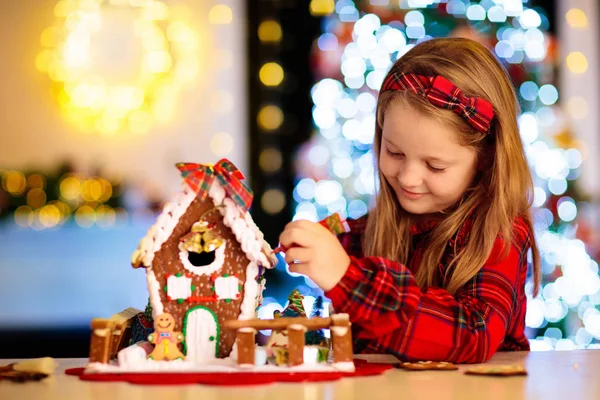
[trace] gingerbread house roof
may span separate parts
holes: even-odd
[[[248,259],[265,268],[273,268],[277,262],[276,258],[272,255],[272,250],[269,244],[264,240],[264,236],[253,220],[249,213],[234,202],[231,198],[227,197],[226,192],[219,182],[213,181],[208,194],[215,205],[224,206],[218,208],[225,225],[232,230],[242,249]],[[179,220],[185,213],[198,194],[194,191],[184,182],[181,189],[163,208],[162,212],[140,243],[139,247],[134,255],[134,259],[141,260],[141,265],[147,268],[151,267],[154,256],[172,234]]]

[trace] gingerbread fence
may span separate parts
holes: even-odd
[[[330,329],[332,342],[334,362],[353,362],[353,355],[351,327],[348,314],[335,314],[330,317],[316,317],[312,318],[296,317],[283,317],[271,320],[252,319],[248,320],[226,320],[222,328],[237,331],[236,337],[238,356],[238,365],[255,364],[255,335],[257,331],[265,329],[274,330],[287,330],[289,343],[288,350],[288,365],[293,366],[303,364],[304,360],[305,332],[312,330],[325,329]]]

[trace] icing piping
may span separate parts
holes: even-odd
[[[185,269],[194,274],[199,276],[203,276],[210,275],[215,272],[221,269],[224,263],[225,259],[225,255],[226,241],[223,241],[222,245],[215,250],[215,260],[210,264],[205,266],[197,267],[190,263],[188,258],[189,252],[183,248],[183,243],[179,243],[179,258],[183,265]]]
[[[160,296],[160,285],[156,278],[154,271],[150,268],[146,269],[146,274],[148,286],[150,303],[152,308],[152,314],[153,320],[159,315],[163,314],[164,312],[163,304],[162,304]]]

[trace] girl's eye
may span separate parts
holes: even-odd
[[[403,157],[403,154],[399,153],[397,153],[393,152],[388,149],[386,149],[388,155],[392,157],[393,158],[399,158]]]
[[[434,167],[429,164],[427,164],[428,167],[432,172],[437,173],[441,173],[445,171],[445,168],[438,168]]]

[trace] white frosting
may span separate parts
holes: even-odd
[[[254,333],[256,333],[257,332],[255,328],[249,327],[243,327],[238,329],[239,332]]]
[[[225,277],[221,276],[221,277],[216,278],[214,283],[215,287],[215,292],[219,300],[228,299],[236,299],[239,293],[239,289],[240,281],[237,277],[231,276]]]
[[[86,366],[84,373],[135,373],[156,372],[179,373],[204,372],[209,372],[233,374],[237,372],[247,372],[248,368],[240,368],[235,359],[230,357],[222,359],[214,359],[207,363],[194,362],[189,360],[181,361],[158,361],[145,359],[135,363],[126,365],[117,365],[113,363],[106,364],[100,363],[91,363]],[[351,362],[325,363],[314,363],[306,362],[300,365],[295,366],[279,365],[274,365],[262,362],[266,353],[264,348],[260,347],[255,347],[255,365],[250,365],[251,371],[257,373],[287,373],[295,371],[300,372],[319,372],[354,371],[354,364]]]
[[[192,296],[191,286],[191,278],[184,276],[177,277],[172,275],[167,280],[167,296],[172,299],[186,299]]]
[[[294,330],[306,332],[307,331],[307,327],[301,324],[292,324],[288,326],[289,331],[290,330]]]
[[[215,257],[214,261],[210,264],[203,266],[198,267],[193,265],[189,260],[189,252],[183,247],[183,243],[179,243],[179,257],[185,269],[190,272],[196,275],[203,276],[210,276],[215,272],[220,270],[224,266],[225,257],[226,241],[223,241],[222,245],[220,246],[214,251]]]
[[[334,336],[342,337],[348,333],[349,327],[345,326],[331,326],[330,329]]]
[[[355,366],[353,362],[337,362],[332,364],[332,366],[336,369],[340,371],[352,372],[355,371]]]
[[[93,333],[94,333],[95,336],[101,337],[105,337],[109,334],[109,330],[108,328],[105,328],[101,329],[94,329]]]
[[[152,308],[152,316],[154,320],[160,315],[164,313],[164,308],[160,296],[160,285],[156,278],[156,277],[152,268],[146,268],[146,275],[148,286],[149,295],[150,301]]]

